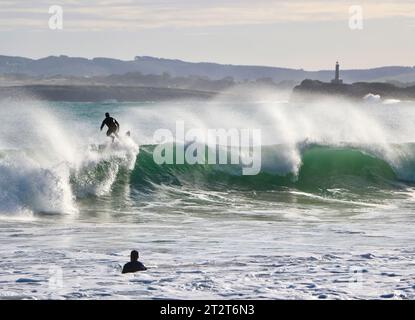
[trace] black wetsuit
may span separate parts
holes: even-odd
[[[122,273],[131,273],[139,271],[144,271],[148,269],[140,262],[138,261],[132,261],[134,262],[129,262],[125,264],[123,268]]]
[[[106,134],[108,136],[110,136],[114,133],[116,136],[119,129],[119,123],[114,118],[110,117],[106,117],[103,121],[101,127],[101,131],[105,124],[108,128],[108,130]]]

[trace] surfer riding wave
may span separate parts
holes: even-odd
[[[117,120],[109,116],[111,115],[107,112],[105,115],[106,118],[103,121],[100,128],[101,132],[103,128],[106,125],[108,128],[106,135],[112,138],[112,142],[114,142],[116,136],[118,139],[118,134],[120,126]]]

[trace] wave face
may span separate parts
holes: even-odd
[[[194,165],[187,164],[181,165],[158,165],[153,161],[152,152],[155,146],[146,146],[142,148],[131,177],[131,183],[137,190],[150,190],[158,185],[191,186],[196,188],[250,190],[270,190],[285,187],[314,191],[335,188],[355,189],[372,187],[387,188],[400,186],[401,180],[393,167],[385,160],[359,149],[351,147],[339,147],[315,145],[303,147],[300,157],[300,164],[297,172],[293,171],[286,172],[287,163],[277,161],[285,158],[278,152],[284,152],[283,146],[262,147],[265,156],[262,160],[264,164],[260,173],[254,176],[242,176],[242,167],[234,165],[204,165],[200,164]],[[270,164],[270,159],[278,162]]]
[[[81,161],[75,163],[64,162],[49,168],[29,156],[28,152],[12,151],[2,154],[0,158],[0,202],[2,212],[30,211],[35,212],[76,212],[76,200],[91,197],[98,197],[110,194],[114,188],[128,184],[133,189],[140,192],[150,192],[160,186],[187,187],[209,190],[278,190],[282,188],[290,188],[310,192],[323,192],[330,189],[344,189],[354,192],[369,188],[402,188],[403,182],[395,168],[385,160],[354,147],[339,147],[316,145],[302,146],[299,169],[294,171],[289,171],[284,146],[273,146],[263,147],[262,171],[256,176],[243,176],[241,165],[210,165],[206,164],[160,165],[154,162],[153,155],[154,145],[143,146],[138,154],[138,147],[131,139],[120,143],[98,146],[90,146],[82,151],[84,155]],[[405,165],[403,172],[415,170],[415,161]]]

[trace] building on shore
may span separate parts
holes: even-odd
[[[342,84],[344,80],[340,79],[340,66],[338,61],[337,60],[335,67],[335,78],[332,80],[331,81],[332,84]]]

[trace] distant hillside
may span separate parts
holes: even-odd
[[[323,81],[329,81],[333,76],[333,70],[309,71],[294,69],[260,66],[227,65],[212,63],[192,63],[179,60],[165,59],[150,57],[137,57],[131,61],[125,61],[107,58],[97,58],[91,59],[62,56],[52,56],[36,60],[20,57],[0,56],[0,74],[24,74],[32,76],[53,76],[57,75],[83,77],[118,75],[125,74],[129,72],[139,72],[143,74],[150,74],[159,75],[166,73],[174,77],[203,76],[215,80],[231,77],[238,81],[251,80],[262,78],[270,78],[275,81],[295,81],[299,83],[306,78]],[[363,70],[341,70],[341,76],[346,82],[367,81],[382,81],[391,80],[408,82],[415,81],[415,67],[406,67],[392,66]]]

